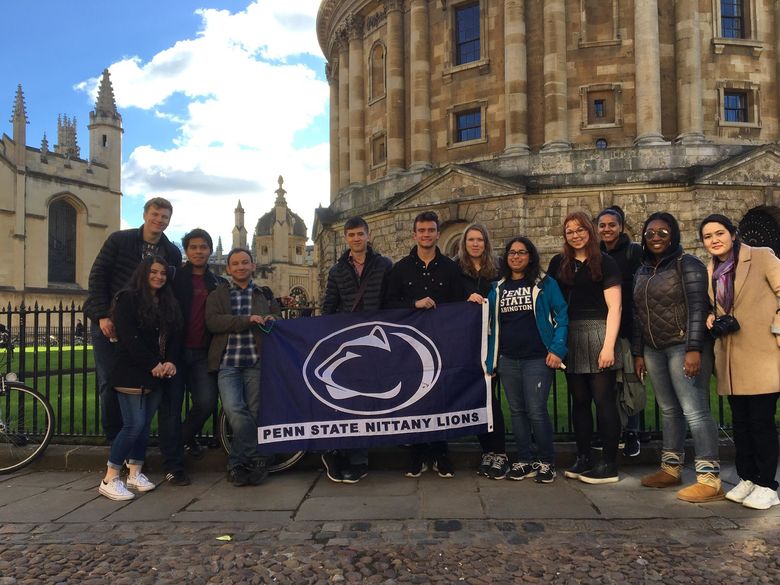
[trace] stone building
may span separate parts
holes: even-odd
[[[323,277],[343,248],[342,225],[349,216],[362,213],[371,224],[376,248],[396,259],[409,252],[413,217],[422,209],[434,209],[443,221],[442,248],[451,255],[466,223],[480,221],[488,225],[497,246],[519,232],[529,235],[547,258],[562,244],[561,220],[568,212],[581,209],[595,215],[602,207],[617,203],[627,212],[627,230],[636,238],[645,217],[656,210],[668,210],[680,219],[685,247],[701,252],[694,235],[700,218],[719,210],[742,223],[743,232],[755,241],[778,246],[780,208],[780,3],[773,0],[408,0],[322,0],[317,20],[317,35],[327,63],[330,97],[331,198],[329,208],[318,210],[313,231]]]
[[[122,117],[117,111],[108,70],[103,72],[94,111],[89,114],[89,158],[82,158],[76,135],[76,119],[61,115],[58,120],[57,144],[50,150],[46,134],[42,139],[40,148],[27,146],[26,128],[28,121],[22,88],[18,87],[11,117],[12,138],[3,133],[0,145],[0,232],[3,244],[0,248],[0,306],[17,305],[23,301],[29,306],[36,302],[46,307],[74,302],[78,305],[85,299],[91,265],[106,237],[120,226]]]
[[[292,307],[307,307],[315,304],[319,296],[318,268],[313,254],[312,246],[307,246],[308,233],[303,219],[288,208],[282,176],[277,179],[279,187],[275,192],[276,198],[273,208],[259,218],[249,244],[254,256],[257,266],[254,280],[256,284],[269,287],[277,297],[287,298]],[[235,211],[235,225],[232,231],[232,248],[240,247],[248,248],[247,231],[245,224],[245,212],[239,200]],[[220,274],[224,274],[227,254],[224,250],[220,239],[214,256],[209,264]]]

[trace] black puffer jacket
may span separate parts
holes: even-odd
[[[642,356],[645,343],[656,349],[662,349],[685,342],[687,351],[701,351],[709,338],[705,323],[709,308],[707,273],[705,266],[698,258],[689,254],[684,254],[682,248],[678,248],[665,256],[657,266],[651,263],[652,254],[646,253],[634,279],[634,317],[632,347],[633,356]]]
[[[325,294],[321,309],[323,314],[328,314],[352,311],[356,296],[362,281],[367,279],[365,290],[355,310],[377,310],[381,308],[384,296],[387,276],[392,266],[390,259],[377,253],[369,246],[367,250],[365,264],[360,280],[349,261],[350,250],[346,251],[329,271]]]
[[[104,243],[92,266],[88,281],[89,293],[84,306],[85,313],[93,322],[109,316],[111,303],[116,293],[125,287],[133,273],[143,259],[143,226],[141,227],[113,232]],[[181,266],[182,258],[180,250],[162,233],[159,243],[159,255],[167,261],[171,269],[168,274],[169,281],[175,276],[175,270]]]
[[[614,249],[608,250],[602,241],[600,245],[601,250],[614,259],[620,269],[622,277],[621,286],[622,308],[619,336],[631,341],[632,337],[633,311],[633,282],[634,276],[642,261],[642,248],[640,244],[631,241],[625,233],[621,233]]]

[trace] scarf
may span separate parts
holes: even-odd
[[[728,258],[724,261],[720,261],[716,258],[714,259],[715,267],[713,273],[713,287],[716,293],[716,302],[724,309],[725,313],[730,313],[732,309],[734,290],[734,275],[736,264],[734,251],[733,248]]]

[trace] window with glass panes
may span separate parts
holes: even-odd
[[[749,122],[748,117],[747,96],[745,92],[736,92],[726,91],[724,94],[724,117],[726,122]]]
[[[458,113],[455,117],[456,127],[456,131],[455,142],[464,142],[481,138],[481,110],[471,110]]]
[[[724,38],[744,38],[744,9],[743,0],[721,0],[721,33]]]
[[[479,60],[480,58],[480,8],[478,3],[455,8],[455,45],[456,49],[455,64],[460,65]]]

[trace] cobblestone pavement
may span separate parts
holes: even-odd
[[[456,583],[485,584],[519,583],[604,584],[683,583],[780,583],[780,507],[762,513],[725,501],[700,506],[677,501],[671,491],[642,489],[637,478],[649,468],[625,470],[620,484],[590,486],[560,478],[547,487],[529,482],[492,481],[461,472],[451,481],[429,474],[418,480],[403,479],[397,472],[375,472],[355,486],[335,485],[316,470],[287,472],[258,487],[238,488],[228,485],[222,472],[193,474],[194,484],[183,489],[165,485],[128,503],[112,502],[96,494],[99,473],[33,471],[0,478],[0,585],[41,584],[79,584],[322,583]]]

